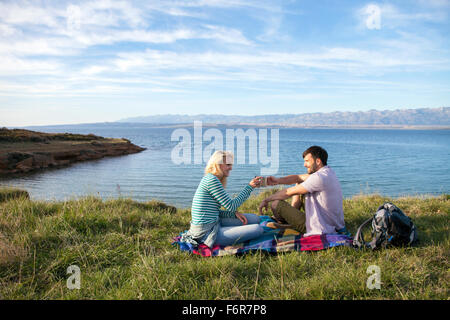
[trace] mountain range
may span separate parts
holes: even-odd
[[[118,122],[135,123],[162,124],[172,124],[191,123],[195,121],[201,121],[208,124],[223,124],[227,125],[238,124],[261,125],[275,125],[293,127],[318,126],[450,126],[450,107],[442,107],[438,108],[401,109],[395,110],[374,110],[354,112],[342,111],[338,111],[327,113],[315,112],[317,113],[255,115],[254,116],[240,115],[200,114],[196,115],[176,114],[155,115],[129,118],[119,120]]]

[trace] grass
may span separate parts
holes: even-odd
[[[11,142],[15,143],[22,142],[47,142],[52,140],[65,141],[86,141],[101,140],[105,138],[101,137],[92,134],[84,135],[80,134],[62,133],[46,133],[28,130],[22,129],[8,129],[4,127],[0,129],[0,142]]]
[[[3,187],[1,188],[0,189],[0,203],[6,201],[10,199],[19,199],[24,198],[29,199],[29,195],[27,191],[11,187]]]
[[[203,258],[181,252],[170,244],[171,238],[189,227],[190,210],[176,208],[154,201],[139,203],[128,199],[102,200],[94,197],[62,202],[31,201],[27,196],[8,197],[0,202],[0,299],[445,299],[449,299],[450,199],[446,194],[438,197],[425,196],[407,197],[392,199],[378,195],[362,195],[343,200],[347,228],[354,234],[358,225],[366,219],[385,201],[391,200],[413,219],[419,230],[420,244],[412,248],[393,248],[374,252],[342,247],[316,252],[291,252],[275,255],[267,255],[257,252],[239,257],[233,256]],[[81,289],[67,289],[67,267],[77,264],[81,273]],[[371,264],[381,268],[381,289],[368,289],[365,284],[370,275],[366,271]],[[260,201],[270,190],[249,199],[241,208],[240,212],[255,212]]]

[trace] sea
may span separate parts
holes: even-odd
[[[165,128],[136,124],[94,125],[37,127],[31,129],[43,132],[66,132],[97,135],[114,138],[125,138],[137,145],[147,148],[145,151],[135,154],[77,163],[61,168],[53,168],[26,174],[0,178],[0,186],[16,187],[27,190],[33,200],[58,201],[76,199],[87,196],[95,196],[104,199],[130,198],[142,202],[157,200],[182,208],[189,208],[210,154],[217,149],[229,149],[235,153],[235,161],[225,190],[234,197],[254,176],[265,175],[281,176],[306,173],[303,163],[302,154],[304,150],[313,145],[321,146],[328,151],[328,164],[336,173],[342,187],[344,198],[365,194],[378,194],[394,198],[406,196],[432,196],[450,192],[450,130],[361,129],[295,128],[259,128],[245,127],[211,128],[192,125]],[[261,192],[265,187],[253,192]]]

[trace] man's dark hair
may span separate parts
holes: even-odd
[[[328,154],[326,150],[319,146],[312,146],[303,152],[303,157],[304,159],[306,155],[310,153],[314,160],[318,158],[321,159],[322,163],[324,166],[327,165]]]

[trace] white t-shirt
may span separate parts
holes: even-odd
[[[327,234],[334,233],[345,226],[343,210],[343,199],[341,187],[334,171],[329,166],[324,166],[316,172],[310,175],[308,179],[301,184],[308,192],[305,196],[306,230],[305,236],[316,234]]]

